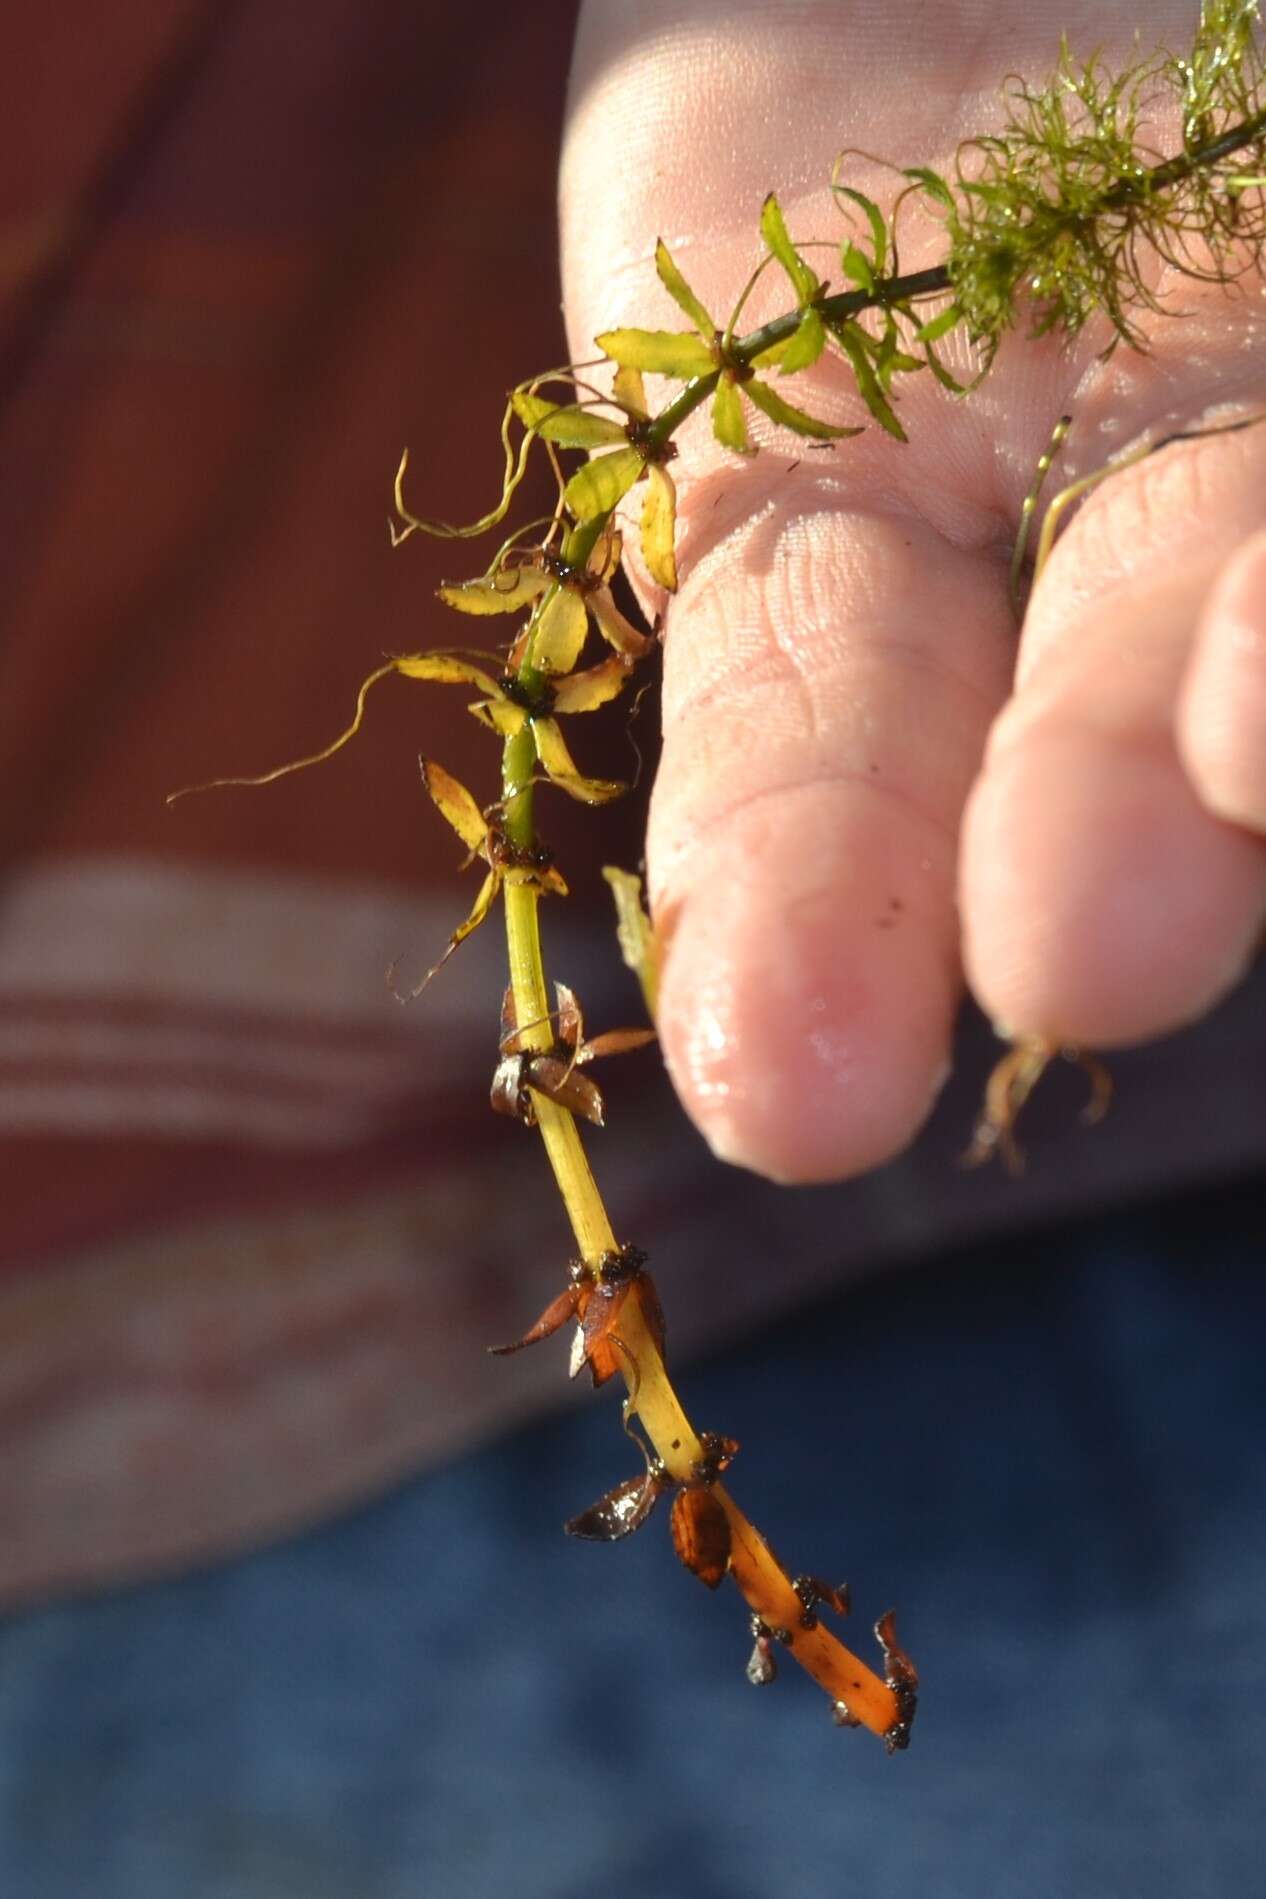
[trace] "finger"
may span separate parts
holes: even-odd
[[[719,459],[703,417],[680,457],[683,590],[667,614],[664,756],[652,807],[648,862],[654,911],[667,943],[660,997],[661,1041],[683,1100],[719,1153],[785,1179],[822,1179],[862,1170],[902,1147],[921,1122],[947,1066],[950,1027],[961,983],[953,902],[958,817],[989,722],[1007,687],[1015,643],[997,562],[964,549],[997,540],[997,511],[980,492],[981,430],[969,448],[931,417],[936,390],[910,398],[911,451],[865,437],[837,458],[807,456],[792,472],[781,441],[748,470]],[[833,30],[756,2],[729,8],[723,34],[682,6],[664,8],[653,34],[637,16],[601,6],[584,14],[563,172],[564,259],[574,345],[611,324],[645,322],[663,303],[652,262],[656,233],[668,236],[709,308],[727,313],[753,262],[752,212],[771,185],[818,178],[842,131],[866,144],[883,119],[881,35],[858,27],[866,11],[842,10]],[[964,74],[948,55],[901,90],[910,138],[938,151]],[[839,379],[800,398],[834,420],[860,420]],[[806,228],[831,224],[826,192],[793,212]],[[937,528],[899,497],[917,491],[935,497]],[[1041,415],[1057,412],[1057,398],[1033,396]]]
[[[870,1167],[905,1145],[924,1118],[945,1072],[960,982],[954,880],[958,820],[991,717],[1006,690],[1013,640],[1000,563],[953,546],[919,519],[842,502],[825,477],[807,468],[774,474],[765,461],[746,480],[777,495],[771,508],[750,490],[742,499],[743,524],[704,547],[696,530],[690,570],[670,616],[665,664],[663,757],[652,804],[647,858],[654,912],[667,944],[660,994],[660,1039],[683,1100],[718,1154],[787,1181],[834,1178]]]
[[[966,971],[984,1007],[1008,1030],[1103,1046],[1145,1039],[1198,1016],[1233,983],[1251,954],[1266,903],[1266,846],[1202,804],[1178,755],[1175,721],[1180,685],[1205,597],[1229,551],[1261,524],[1266,471],[1266,430],[1172,446],[1106,482],[1060,541],[1029,609],[1016,694],[996,725],[965,818],[961,885]]]
[[[1179,748],[1186,768],[1203,802],[1216,816],[1260,832],[1266,832],[1266,530],[1261,530],[1238,548],[1217,577],[1200,617],[1194,652],[1182,689],[1178,723]]]

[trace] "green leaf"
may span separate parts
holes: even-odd
[[[912,355],[900,348],[900,336],[893,313],[889,310],[885,312],[885,327],[877,347],[872,350],[877,375],[886,394],[889,390],[896,373],[915,373],[925,366],[924,359]],[[858,324],[858,334],[867,334],[862,326]]]
[[[536,430],[542,421],[560,409],[561,404],[517,388],[510,396],[510,404],[514,413],[527,429]]]
[[[764,201],[760,221],[760,228],[768,248],[790,278],[800,304],[808,304],[819,292],[821,285],[816,275],[798,254],[790,239],[783,214],[776,195],[771,192]]]
[[[536,433],[561,447],[590,449],[618,444],[627,439],[623,425],[613,419],[576,406],[570,406],[558,410],[541,422]]]
[[[623,426],[612,419],[574,405],[565,406],[517,390],[510,398],[515,412],[526,428],[562,447],[586,449],[611,445],[626,439]]]
[[[576,589],[556,583],[555,589],[543,604],[532,638],[530,650],[532,663],[543,672],[558,675],[569,673],[578,660],[587,633],[587,616],[584,601]]]
[[[850,240],[846,240],[841,248],[841,267],[844,275],[868,293],[872,292],[874,287],[874,276],[871,266],[860,250]]]
[[[460,583],[444,583],[438,590],[438,597],[452,608],[471,615],[484,616],[521,611],[542,594],[549,583],[547,575],[539,568],[503,568],[491,576]]]
[[[591,459],[571,476],[564,491],[565,504],[577,520],[583,521],[613,509],[638,479],[645,465],[640,453],[630,446]]]
[[[752,368],[762,369],[779,366],[783,361],[793,340],[793,336],[786,337],[764,349],[751,359]]]
[[[903,167],[903,175],[922,187],[927,194],[936,202],[952,212],[957,209],[952,192],[943,178],[928,166]]]
[[[755,452],[750,443],[738,387],[730,375],[723,374],[718,384],[712,407],[712,422],[715,438],[724,446],[737,453],[749,455]]]
[[[696,327],[705,343],[711,345],[717,332],[717,327],[709,313],[689,286],[663,241],[658,239],[655,256],[657,273],[666,290]]]
[[[925,340],[924,346],[927,365],[932,372],[936,381],[949,392],[961,396],[970,392],[986,371],[988,366],[969,384],[960,383],[944,365],[939,358],[932,344]]]
[[[871,413],[884,429],[897,440],[904,442],[908,439],[903,428],[886,398],[858,328],[847,320],[831,325],[832,332],[849,358],[857,383],[859,392]]]
[[[955,327],[962,318],[962,313],[956,303],[951,303],[946,308],[916,330],[916,340],[924,344],[937,341]]]
[[[744,394],[774,422],[800,435],[820,440],[839,439],[856,435],[864,431],[859,427],[833,425],[818,419],[780,397],[764,382],[754,378],[744,385]]]
[[[787,376],[812,365],[817,360],[826,344],[826,329],[818,310],[810,305],[805,311],[782,357],[780,374]]]
[[[848,186],[833,184],[832,189],[836,196],[844,195],[857,204],[864,212],[870,225],[873,245],[873,257],[870,267],[874,276],[883,276],[887,258],[887,229],[884,218],[877,204],[862,193]],[[851,249],[851,243],[847,240],[844,248]]]
[[[601,333],[595,340],[602,352],[622,365],[683,380],[689,380],[712,371],[716,365],[712,350],[695,334],[624,328]]]
[[[678,583],[675,557],[676,491],[672,479],[662,467],[652,463],[647,468],[648,485],[640,522],[642,555],[649,573],[656,583],[670,592],[676,592]]]

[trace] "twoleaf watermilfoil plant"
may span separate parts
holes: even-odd
[[[567,1524],[576,1536],[615,1542],[637,1529],[668,1494],[673,1544],[685,1565],[711,1589],[731,1578],[751,1614],[750,1681],[768,1683],[781,1648],[824,1689],[837,1723],[871,1729],[892,1752],[908,1744],[918,1681],[888,1613],[876,1625],[883,1665],[873,1670],[841,1643],[820,1612],[847,1613],[847,1590],[784,1568],[722,1481],[739,1446],[690,1423],[666,1371],[663,1313],[643,1252],[611,1222],[576,1121],[602,1122],[602,1095],[581,1067],[647,1037],[644,1029],[586,1038],[578,999],[548,982],[539,922],[542,899],[566,896],[566,883],[536,827],[537,790],[551,787],[587,805],[602,805],[626,788],[575,763],[564,726],[621,696],[657,643],[628,620],[610,591],[633,533],[645,572],[670,595],[679,584],[674,464],[682,423],[706,406],[719,444],[750,457],[749,412],[826,449],[858,431],[817,417],[786,393],[789,382],[828,353],[842,360],[873,423],[903,443],[899,396],[906,377],[922,374],[967,397],[1012,329],[1075,335],[1093,320],[1105,324],[1107,347],[1141,347],[1140,313],[1166,313],[1154,289],[1156,257],[1183,274],[1221,283],[1261,271],[1266,240],[1266,120],[1257,6],[1248,0],[1206,0],[1190,51],[1158,54],[1117,75],[1064,49],[1054,76],[1038,90],[1014,80],[1004,88],[1002,130],[961,145],[951,175],[909,167],[887,210],[847,181],[847,156],[837,164],[831,190],[847,221],[833,286],[792,237],[775,195],[760,211],[761,261],[722,322],[705,306],[662,240],[655,251],[659,283],[686,326],[609,329],[596,337],[601,362],[528,378],[510,395],[501,429],[505,468],[501,498],[481,520],[464,527],[418,517],[405,502],[406,457],[397,472],[395,543],[420,533],[462,541],[505,522],[534,449],[549,457],[558,492],[551,517],[507,536],[480,575],[443,586],[440,599],[463,616],[514,622],[510,638],[484,659],[446,650],[390,658],[364,682],[350,727],[321,752],[258,778],[215,781],[254,785],[327,757],[359,731],[370,686],[393,673],[474,693],[468,710],[501,741],[500,786],[482,801],[430,757],[421,762],[426,792],[484,872],[471,910],[452,935],[440,963],[502,903],[509,981],[501,1007],[492,1105],[537,1129],[574,1232],[577,1253],[558,1294],[509,1352],[575,1324],[572,1372],[625,1380],[624,1424],[642,1447],[644,1466]],[[973,1153],[1010,1152],[1011,1124],[1054,1049],[1027,1042],[1009,1052],[992,1082]],[[622,947],[655,1014],[657,941],[635,877],[610,870]],[[941,222],[942,261],[909,274],[899,266],[902,217],[915,200]],[[756,277],[778,271],[790,289],[785,311],[745,333],[740,322]],[[972,346],[978,371],[966,386],[948,370],[942,345],[956,331]],[[1180,148],[1153,150],[1148,131],[1160,104],[1178,104]],[[680,386],[658,411],[647,401],[647,374]],[[1094,1068],[1096,1108],[1105,1100],[1103,1072]]]

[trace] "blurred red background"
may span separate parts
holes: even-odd
[[[514,1333],[555,1288],[569,1239],[532,1145],[486,1115],[500,985],[495,925],[470,944],[424,1000],[403,1011],[385,989],[385,965],[425,969],[470,901],[454,842],[424,801],[415,761],[425,748],[491,798],[496,757],[456,696],[391,679],[375,691],[362,737],[329,763],[260,791],[226,790],[165,807],[170,789],[222,774],[256,772],[321,746],[347,722],[358,684],[384,654],[468,638],[432,599],[437,581],[479,571],[486,549],[387,540],[391,477],[407,443],[413,505],[461,521],[486,509],[500,479],[496,429],[506,388],[564,354],[554,242],[554,180],[574,5],[403,8],[370,0],[77,4],[9,21],[0,86],[0,563],[4,578],[0,938],[0,1599],[21,1597],[189,1560],[311,1517],[539,1403],[562,1379],[555,1359],[490,1366],[481,1346]],[[725,1336],[771,1298],[974,1231],[1250,1164],[1262,1151],[1260,982],[1196,1035],[1125,1061],[1118,1116],[1090,1141],[1058,1084],[1025,1130],[1039,1160],[1025,1186],[955,1172],[987,1061],[978,1040],[919,1148],[865,1183],[792,1199],[717,1167],[685,1127],[648,1057],[637,1057],[602,1164],[620,1217],[668,1255],[674,1339]],[[551,802],[546,822],[576,896],[548,919],[565,975],[609,1023],[637,1015],[637,990],[615,961],[600,863],[638,861],[641,801],[596,818]],[[618,718],[590,767],[617,774],[633,763]]]

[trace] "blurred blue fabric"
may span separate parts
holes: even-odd
[[[854,1637],[872,1653],[866,1622],[892,1602],[925,1694],[909,1753],[889,1760],[870,1736],[833,1730],[824,1702],[790,1661],[769,1689],[745,1684],[746,1614],[728,1586],[714,1601],[676,1564],[661,1520],[618,1549],[569,1543],[558,1524],[635,1465],[612,1399],[519,1433],[316,1532],[212,1571],[11,1618],[0,1631],[0,1893],[12,1899],[573,1899],[598,1892],[661,1899],[904,1898],[1117,1899],[1165,1891],[1196,1899],[1262,1891],[1266,1767],[1266,1294],[1261,1182],[963,1253],[852,1290],[683,1378],[696,1420],[744,1439],[735,1491],[794,1564],[854,1581]]]

